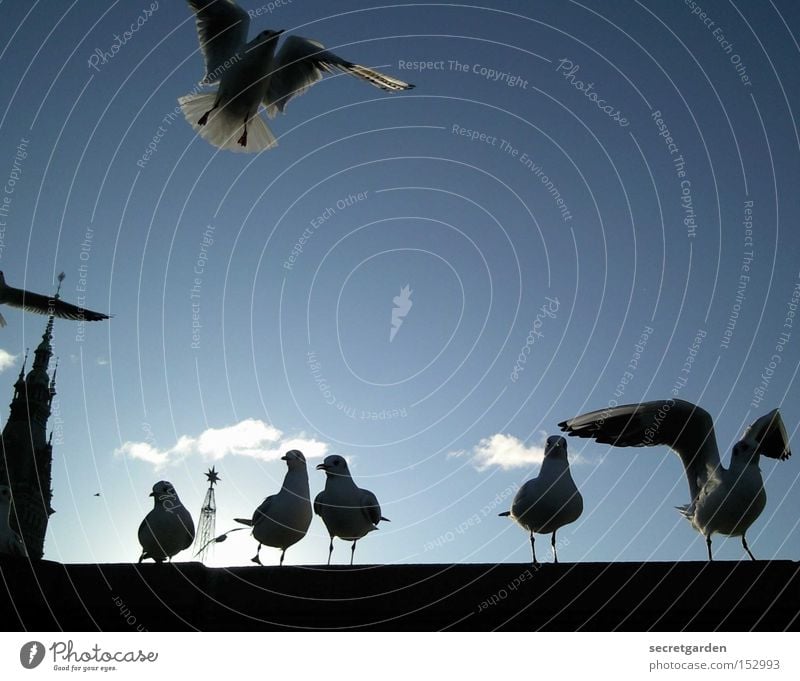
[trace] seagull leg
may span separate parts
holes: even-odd
[[[244,129],[243,133],[239,139],[238,144],[243,147],[246,147],[247,143],[247,125],[249,118],[249,113],[245,118],[244,125]]]
[[[745,535],[743,533],[742,538],[742,544],[745,550],[751,559],[751,560],[755,561],[756,560],[754,556],[750,550],[746,541]]]
[[[284,560],[285,554],[285,550],[287,549],[283,549],[281,554],[280,559],[279,566],[282,566]]]
[[[713,559],[711,549],[711,536],[710,534],[706,536],[706,541],[708,554],[708,558],[709,562],[713,561]]]
[[[351,549],[351,560],[350,564],[351,566],[353,565],[354,553],[356,546],[356,544],[357,540],[354,540]]]
[[[260,565],[264,565],[263,564],[260,559],[260,550],[262,545],[259,543],[256,556],[254,556],[251,560],[251,561]]]
[[[538,566],[538,563],[535,556],[535,545],[534,534],[532,530],[530,532],[530,540],[532,552],[533,564],[534,566]]]
[[[329,566],[330,564],[332,554],[333,550],[333,538],[331,535],[329,549],[329,553],[327,565]]]
[[[215,103],[212,109],[211,109],[204,113],[198,121],[198,125],[203,126],[207,124],[209,114],[215,110],[219,104]]]
[[[556,532],[555,530],[552,534],[551,541],[551,545],[553,550],[554,556],[554,564],[558,564],[556,545]]]

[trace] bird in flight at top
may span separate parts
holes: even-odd
[[[214,146],[234,151],[256,152],[275,146],[276,139],[258,112],[263,105],[271,119],[284,110],[291,98],[304,92],[323,77],[323,73],[343,72],[362,79],[376,87],[388,91],[402,91],[415,86],[369,68],[345,60],[325,49],[320,42],[297,36],[288,36],[277,54],[276,49],[281,30],[264,30],[248,43],[247,38],[250,20],[249,14],[231,0],[187,0],[195,13],[200,46],[204,56],[207,72],[200,85],[220,84],[216,92],[189,94],[178,99],[185,118],[200,135]]]
[[[2,271],[0,271],[0,304],[5,304],[39,314],[48,315],[71,320],[98,321],[108,319],[109,315],[92,311],[64,302],[56,296],[50,297],[16,288],[7,285]],[[6,327],[6,321],[0,313],[0,327]]]

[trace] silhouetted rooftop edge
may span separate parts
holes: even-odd
[[[684,562],[545,564],[535,568],[528,564],[446,564],[205,568],[201,563],[127,564],[69,564],[0,557],[0,572],[4,585],[0,595],[5,627],[11,630],[126,631],[341,629],[430,631],[448,629],[462,630],[709,631],[783,630],[797,625],[800,608],[800,563],[791,561]]]

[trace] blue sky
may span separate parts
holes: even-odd
[[[326,452],[347,456],[357,483],[375,492],[391,521],[358,544],[360,562],[497,562],[529,560],[526,532],[501,517],[518,486],[537,473],[544,438],[565,418],[618,403],[677,396],[703,405],[714,417],[723,461],[747,424],[777,405],[796,445],[800,328],[785,323],[800,284],[798,82],[800,12],[794,2],[494,2],[492,8],[425,3],[370,8],[363,3],[288,2],[280,6],[242,1],[254,15],[250,34],[271,26],[316,39],[342,56],[412,82],[415,90],[391,96],[343,74],[321,82],[270,123],[280,145],[258,156],[219,152],[197,136],[174,108],[204,74],[192,14],[185,2],[153,2],[1,4],[0,16],[13,33],[0,52],[5,85],[0,100],[0,178],[10,198],[0,234],[0,265],[10,283],[46,293],[64,269],[64,299],[115,314],[111,323],[86,326],[57,321],[54,344],[59,366],[53,506],[44,557],[67,562],[124,562],[138,558],[137,531],[155,481],[168,478],[196,515],[205,491],[205,470],[214,463],[219,471],[217,530],[227,529],[281,486],[284,448],[298,445],[309,457],[312,496],[324,487],[324,475],[312,468]],[[673,508],[688,499],[679,459],[663,448],[624,450],[570,439],[573,474],[586,500],[583,518],[561,531],[561,561],[702,560],[705,544]],[[747,537],[757,558],[798,558],[800,486],[797,461],[761,460],[769,502]],[[45,319],[4,309],[8,324],[0,336],[0,399],[4,421],[24,349],[39,343]],[[287,552],[287,564],[325,561],[327,534],[316,517],[306,538]],[[256,543],[242,531],[216,548],[211,565],[248,564]],[[391,339],[394,300],[407,285],[411,303]],[[739,559],[740,541],[717,537],[715,557]],[[347,561],[347,545],[337,541],[334,562]],[[277,563],[278,552],[266,550],[261,558]]]

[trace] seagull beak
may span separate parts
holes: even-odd
[[[287,461],[288,459],[286,455],[285,455],[281,457],[281,460]]]
[[[155,495],[154,491],[153,493],[152,491],[149,495],[150,497],[154,497]]]
[[[327,471],[327,466],[323,463],[316,465],[316,470],[323,470]]]

